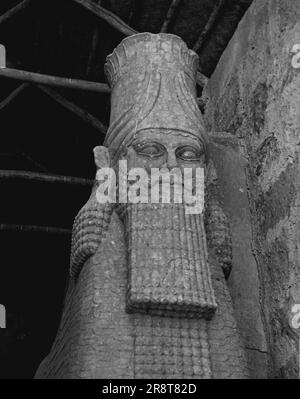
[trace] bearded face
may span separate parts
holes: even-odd
[[[159,201],[151,201],[150,191],[147,203],[130,203],[119,205],[119,212],[125,225],[128,249],[128,277],[127,310],[131,312],[140,312],[161,315],[173,315],[187,317],[198,317],[211,318],[215,311],[216,306],[207,257],[206,241],[202,214],[188,214],[184,200],[176,203],[174,191],[177,184],[184,190],[185,181],[184,174],[186,167],[195,172],[197,168],[205,169],[205,149],[200,140],[188,133],[164,130],[149,129],[135,135],[128,149],[120,154],[120,158],[127,161],[128,173],[134,168],[141,168],[146,172],[148,177],[147,186],[153,191],[152,171],[156,169],[163,175],[167,171],[175,171],[169,180],[171,196],[169,201],[163,201],[162,189],[160,193]],[[181,175],[181,179],[176,179],[176,175]],[[159,179],[155,184],[161,185]]]

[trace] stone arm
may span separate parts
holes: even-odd
[[[230,228],[228,220],[223,210],[219,200],[217,178],[215,169],[211,160],[208,166],[206,184],[205,203],[204,218],[207,241],[207,243],[210,249],[214,254],[220,266],[222,267],[225,278],[228,279],[232,268],[232,244]]]
[[[115,205],[111,203],[99,203],[96,197],[96,193],[99,183],[96,178],[90,198],[87,202],[81,209],[75,218],[72,231],[71,253],[70,262],[70,274],[73,279],[77,279],[83,265],[88,258],[94,254],[105,237],[106,231],[107,231],[111,220],[111,216]],[[109,167],[110,163],[108,151],[106,147],[95,147],[94,152],[95,160],[97,171],[104,167]]]

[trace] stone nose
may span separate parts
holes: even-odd
[[[177,160],[176,155],[174,150],[168,150],[167,153],[167,160],[165,165],[169,170],[174,168],[177,167]]]

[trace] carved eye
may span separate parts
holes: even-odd
[[[182,159],[180,160],[189,161],[199,161],[202,153],[201,149],[195,147],[189,146],[184,146],[176,149],[176,157]]]
[[[141,144],[136,144],[134,147],[135,151],[140,155],[145,156],[151,158],[156,158],[161,156],[165,153],[165,149],[164,148],[161,144],[157,143],[145,143]]]

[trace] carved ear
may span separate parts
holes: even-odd
[[[103,146],[98,146],[93,149],[94,154],[94,158],[97,169],[99,169],[110,166],[110,157],[108,148]]]

